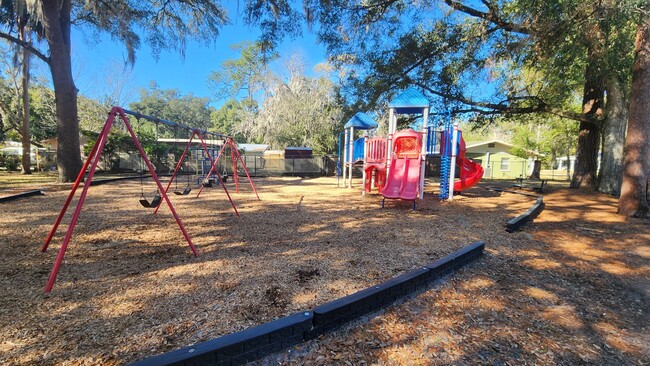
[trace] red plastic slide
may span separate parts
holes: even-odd
[[[408,200],[414,200],[418,197],[420,176],[420,159],[396,158],[391,165],[387,179],[386,184],[382,190],[382,195],[386,198]]]
[[[460,168],[460,180],[454,181],[454,192],[461,192],[477,184],[481,179],[484,173],[483,167],[479,164],[465,157],[466,149],[466,144],[461,134],[458,146],[458,153],[456,161],[456,165]]]
[[[470,188],[478,183],[481,179],[484,173],[483,167],[478,163],[466,158],[462,158],[458,157],[456,161],[461,170],[460,173],[460,180],[456,180],[454,183],[454,191],[459,192]]]
[[[421,163],[420,152],[422,140],[421,133],[411,130],[402,130],[394,134],[394,150],[393,157],[384,188],[382,190],[383,197],[391,199],[414,200],[418,197],[419,193]]]

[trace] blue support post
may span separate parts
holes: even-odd
[[[444,144],[441,144],[441,156],[440,179],[440,186],[439,199],[443,200],[449,198],[449,182],[451,167],[451,155],[453,131],[453,127],[451,119],[451,112],[444,113],[443,128]]]

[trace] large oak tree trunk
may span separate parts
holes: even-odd
[[[603,131],[603,144],[598,186],[598,191],[618,197],[620,194],[620,189],[622,181],[625,136],[627,117],[627,108],[623,86],[620,81],[613,77],[607,81],[606,118],[604,122]]]
[[[648,217],[650,209],[649,187],[650,183],[650,143],[648,139],[650,128],[650,72],[650,17],[646,11],[642,24],[638,28],[635,46],[635,59],[633,69],[627,137],[625,143],[624,171],[618,210],[619,214],[632,217]],[[650,5],[645,9],[650,11]]]
[[[77,108],[77,91],[72,74],[71,51],[70,47],[71,5],[71,0],[60,0],[56,1],[42,1],[45,34],[50,52],[50,68],[54,85],[57,126],[57,165],[60,182],[70,182],[75,180],[82,166],[79,138],[79,128]]]
[[[600,130],[598,125],[594,122],[584,122],[580,122],[574,174],[570,186],[572,188],[596,188],[596,181],[598,152],[600,145]],[[588,117],[595,119],[603,114],[603,101],[604,93],[602,80],[600,76],[600,72],[594,62],[590,62],[587,66],[585,74],[585,83],[583,95],[583,114]],[[593,54],[590,60],[595,60]]]

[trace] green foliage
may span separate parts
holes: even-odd
[[[209,130],[212,132],[227,134],[227,135],[234,136],[237,141],[241,140],[245,137],[241,134],[236,134],[235,127],[242,124],[242,121],[246,112],[245,111],[244,103],[235,101],[234,99],[229,99],[222,107],[212,112],[211,115],[212,126]]]
[[[196,97],[192,95],[188,95],[182,96],[177,89],[159,89],[158,85],[152,82],[149,88],[140,90],[140,101],[129,104],[129,109],[140,113],[183,124],[192,127],[207,130],[211,124],[211,115],[215,108],[209,106],[209,102],[208,98]],[[172,130],[160,125],[159,130],[164,132],[158,136],[175,137],[187,137],[179,135],[186,132]],[[149,126],[148,129],[152,129],[151,122],[141,121],[141,126]]]
[[[132,141],[130,135],[119,131],[114,131],[108,135],[108,139],[102,152],[102,156],[109,170],[118,169],[120,160],[119,153],[123,152],[132,154],[137,152],[136,148]],[[85,133],[90,139],[88,143],[84,146],[84,152],[87,156],[94,147],[99,133],[85,132]]]
[[[342,111],[337,100],[334,86],[330,79],[324,77],[310,78],[294,70],[286,82],[278,78],[271,89],[272,93],[264,102],[260,112],[252,123],[241,125],[239,131],[249,137],[262,136],[264,142],[277,149],[289,146],[306,146],[311,147],[315,153],[327,153],[335,151],[337,134],[342,118]]]
[[[81,96],[78,96],[78,113],[80,128],[83,131],[88,131],[99,132],[105,123],[109,113],[111,106],[99,103],[98,101]]]
[[[578,0],[556,1],[518,0],[476,2],[445,0],[441,2],[408,2],[403,0],[354,2],[350,0],[335,2],[312,0],[306,5],[320,24],[319,36],[337,67],[346,71],[344,93],[358,110],[383,109],[395,93],[410,85],[415,85],[428,94],[433,103],[433,111],[448,110],[477,115],[475,122],[490,123],[494,116],[536,113],[549,113],[579,118],[582,112],[572,102],[582,91],[587,63],[595,63],[592,68],[602,74],[614,74],[624,83],[628,82],[637,10],[641,0],[589,2]],[[477,86],[490,84],[479,90]]]
[[[539,129],[542,127],[538,124],[519,124],[514,126],[512,142],[515,146],[510,150],[513,155],[525,158],[531,157],[531,152],[539,151],[540,146],[539,141]]]
[[[30,138],[34,141],[39,141],[56,136],[56,124],[54,104],[54,96],[52,90],[40,84],[33,84],[29,91],[30,103]],[[22,117],[20,103],[20,91],[15,87],[15,83],[8,79],[0,78],[0,130],[2,131],[0,140],[6,138],[20,141],[22,132],[21,128],[22,124]]]
[[[134,63],[136,50],[140,47],[142,34],[156,57],[162,49],[175,49],[183,53],[188,37],[209,43],[218,36],[220,28],[228,22],[228,15],[219,2],[211,0],[171,0],[160,2],[129,0],[99,1],[95,0],[85,1],[55,0],[48,1],[37,0],[33,1],[2,1],[0,8],[1,25],[0,36],[28,49],[33,54],[49,64],[58,93],[66,97],[56,99],[58,131],[69,143],[59,145],[59,181],[72,181],[80,166],[77,134],[79,129],[78,108],[75,102],[77,93],[73,80],[70,47],[58,47],[70,43],[71,26],[75,26],[85,34],[97,37],[98,33],[104,32],[125,45],[129,63]],[[273,46],[275,38],[291,33],[292,29],[300,29],[300,24],[295,21],[295,14],[287,2],[272,2],[246,1],[246,9],[249,23],[259,23],[263,31],[264,44]],[[42,51],[19,40],[15,31],[25,22],[17,22],[18,17],[29,20],[35,30],[42,30],[46,35],[48,50]],[[209,123],[209,112],[206,119],[192,117],[192,123],[186,124],[205,129]],[[203,121],[206,126],[196,126]]]
[[[143,149],[156,168],[156,170],[160,172],[169,170],[170,158],[169,154],[173,154],[172,149],[166,144],[157,142],[155,134],[145,130],[140,132],[138,138]]]
[[[155,57],[164,49],[177,50],[182,53],[188,38],[191,37],[208,44],[219,35],[220,28],[228,22],[227,12],[219,3],[211,0],[195,0],[191,1],[173,0],[162,2],[153,2],[125,0],[99,1],[73,1],[72,13],[75,24],[88,34],[100,32],[106,32],[125,45],[129,62],[135,62],[135,53],[143,41],[150,45]]]
[[[474,142],[492,139],[496,139],[511,143],[515,147],[511,150],[511,154],[524,158],[533,157],[537,153],[543,155],[536,157],[548,165],[558,156],[567,156],[575,154],[577,142],[575,137],[578,132],[578,122],[550,115],[530,115],[517,118],[496,118],[489,127],[474,125],[476,130],[472,132],[471,125],[464,126],[463,135],[465,140]]]
[[[20,165],[21,161],[20,157],[15,155],[8,155],[1,153],[0,154],[0,167],[2,167],[9,171],[16,171]]]
[[[331,79],[333,68],[319,67],[326,75],[312,78],[305,76],[301,67],[293,60],[289,60],[286,64],[289,77],[283,77],[268,70],[268,62],[277,59],[277,54],[267,52],[264,45],[260,43],[243,42],[232,47],[240,53],[239,58],[225,61],[219,71],[214,72],[209,76],[217,98],[228,98],[221,108],[212,114],[213,131],[234,135],[238,141],[269,144],[272,148],[279,149],[289,146],[310,146],[316,154],[334,151],[336,144],[336,133],[341,124],[343,99]]]
[[[266,80],[269,76],[267,69],[268,64],[279,57],[276,52],[269,51],[259,42],[253,42],[245,41],[231,46],[232,50],[239,52],[240,56],[238,59],[229,59],[223,62],[217,71],[212,71],[208,77],[208,82],[212,89],[217,100],[228,99],[239,99],[243,94],[243,98],[249,104],[244,106],[250,111],[256,106],[253,102],[258,93],[263,87]]]
[[[52,138],[56,136],[56,114],[54,104],[54,94],[52,90],[44,85],[33,84],[29,90],[30,100],[30,133],[32,140],[37,141]]]

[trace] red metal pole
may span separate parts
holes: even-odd
[[[213,171],[215,166],[218,162],[224,150],[226,145],[224,144],[220,150],[215,160],[212,159],[212,156],[207,149],[207,146],[205,142],[201,136],[201,141],[205,152],[207,153],[209,157],[211,162],[211,166],[209,171],[206,177],[209,177],[212,172]],[[196,197],[198,198],[202,192],[203,188],[204,188],[202,184],[201,187],[198,192]]]
[[[186,146],[184,151],[181,156],[177,164],[169,182],[168,183],[165,189],[165,193],[167,193],[170,186],[175,178],[178,171],[187,152],[196,132],[194,129],[193,132]],[[153,213],[155,215],[158,211],[160,207],[160,205],[155,208],[155,209]]]
[[[260,199],[258,193],[245,164],[241,156],[241,155],[237,149],[235,149],[237,155],[241,163],[247,177],[258,199],[259,201]]]
[[[119,107],[119,112],[122,119],[136,146],[147,166],[153,178],[157,185],[158,189],[165,200],[171,212],[186,240],[190,248],[195,256],[198,256],[198,253],[192,242],[172,204],[163,188],[153,167],[135,134],[132,129],[122,109]]]
[[[96,155],[98,157],[93,160],[86,183],[84,185],[83,189],[64,238],[62,245],[56,257],[54,265],[44,289],[45,293],[49,293],[52,289],[65,254],[68,245],[79,217],[84,202],[98,163],[99,159],[107,140],[107,136],[115,116],[117,107],[114,107],[111,111],[102,134],[98,139],[99,147],[97,148]]]
[[[239,186],[238,167],[237,160],[236,160],[234,151],[236,147],[233,140],[229,138],[228,137],[227,142],[231,149],[230,153],[231,157],[231,161],[233,172],[233,176],[235,183],[236,193],[239,193]]]
[[[96,142],[88,156],[83,166],[80,171],[76,180],[72,187],[70,192],[63,207],[47,237],[44,244],[41,249],[41,252],[45,252],[47,249],[64,215],[67,210],[86,171],[90,163],[94,158],[100,144],[100,140],[105,133],[106,128],[109,123],[105,123],[100,133]]]
[[[226,194],[237,216],[240,217],[239,213],[226,187],[219,172],[215,170],[216,165],[225,147],[225,143],[217,157],[212,163],[211,168],[207,175],[208,177],[214,170],[220,183]],[[199,135],[204,149],[208,154],[211,158],[211,156],[207,150],[207,147],[201,135]],[[196,197],[198,198],[203,188],[203,185],[199,191]]]

